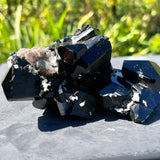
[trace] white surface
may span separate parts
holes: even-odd
[[[160,107],[156,109],[149,119],[143,124],[137,124],[122,117],[122,116],[109,114],[98,116],[90,121],[77,120],[61,117],[53,113],[51,110],[43,115],[44,111],[33,108],[31,102],[8,102],[4,96],[1,85],[0,88],[0,160],[11,160],[9,159],[17,160],[59,160],[63,159],[72,160],[107,159],[112,159],[116,160],[123,159],[139,159],[160,158]],[[160,65],[159,56],[153,56],[149,57],[133,57],[113,58],[112,61],[113,66],[117,68],[121,67],[123,59],[147,59],[155,61]],[[0,80],[1,82],[7,69],[7,65],[3,63],[0,67]]]

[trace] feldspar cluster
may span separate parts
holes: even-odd
[[[54,41],[54,44],[46,47],[35,47],[28,49],[23,48],[16,52],[12,53],[8,60],[9,65],[9,69],[2,83],[3,90],[6,96],[7,100],[33,100],[33,106],[40,109],[44,109],[50,106],[58,108],[61,115],[69,115],[81,117],[87,119],[92,118],[99,110],[114,110],[124,115],[129,115],[134,122],[143,123],[160,103],[160,68],[156,63],[149,61],[124,61],[123,65],[121,70],[112,68],[110,61],[112,48],[109,40],[110,39],[99,34],[99,30],[94,28],[88,24],[81,29],[79,29],[73,34],[75,35],[68,36],[63,39]]]

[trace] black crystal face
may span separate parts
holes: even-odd
[[[39,76],[35,75],[32,74],[25,71],[23,71],[19,68],[15,69],[14,67],[11,67],[6,75],[6,76],[3,81],[2,84],[3,89],[6,96],[7,100],[32,100],[36,97],[39,97],[40,89],[40,80]]]
[[[139,103],[134,103],[131,107],[130,115],[132,120],[136,122],[141,123],[143,122],[149,117],[156,107],[158,107],[160,103],[160,95],[159,93],[146,88],[145,88],[141,90],[140,95],[140,99]]]
[[[121,107],[121,106],[123,103],[123,101],[130,100],[131,98],[130,94],[130,90],[126,88],[122,85],[119,85],[113,82],[110,83],[112,84],[110,84],[104,88],[100,91],[99,92],[100,96],[102,97],[103,107],[106,108]]]
[[[63,39],[57,40],[53,44],[46,47],[34,47],[30,49],[21,49],[17,52],[13,53],[10,58],[11,62],[11,66],[5,76],[2,82],[2,86],[7,99],[8,100],[33,100],[33,107],[40,109],[45,109],[49,107],[54,107],[55,111],[59,110],[60,115],[65,116],[75,116],[90,120],[96,113],[101,113],[110,110],[114,110],[124,116],[130,116],[130,119],[137,123],[143,123],[160,104],[160,68],[155,62],[140,60],[142,61],[124,61],[122,70],[114,69],[110,63],[112,47],[108,37],[100,36],[98,29],[93,28],[91,25],[87,24],[82,29],[78,29],[73,35],[67,36]]]
[[[146,61],[140,60],[142,61],[124,61],[123,67],[122,68],[122,72],[125,79],[130,81],[134,83],[139,83],[146,87],[150,88],[155,91],[160,91],[160,67],[155,63],[151,61]]]

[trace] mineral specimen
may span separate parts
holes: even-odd
[[[45,47],[35,47],[28,49],[23,48],[16,52],[12,53],[8,60],[10,67],[2,83],[3,90],[6,96],[7,100],[33,100],[33,106],[40,109],[44,109],[51,105],[55,106],[55,102],[61,115],[73,115],[88,119],[92,117],[100,110],[114,110],[124,115],[130,115],[131,119],[135,122],[143,123],[160,103],[160,67],[152,61],[124,61],[122,70],[113,69],[110,62],[112,46],[108,38],[100,35],[98,29],[96,29],[87,24],[83,28],[76,31],[74,35],[65,37],[64,39],[56,40],[52,45]]]

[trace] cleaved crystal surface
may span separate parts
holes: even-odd
[[[110,64],[112,47],[108,37],[99,34],[98,30],[88,24],[81,28],[83,29],[79,29],[72,35],[68,36],[63,39],[57,40],[51,45],[45,47],[21,48],[16,52],[12,53],[8,60],[9,69],[2,82],[2,86],[7,99],[8,100],[33,100],[33,106],[39,109],[45,109],[48,107],[57,107],[61,116],[77,116],[86,119],[92,118],[97,112],[105,110],[114,110],[123,115],[129,115],[134,122],[143,123],[160,103],[160,68],[156,63],[149,61],[124,61],[123,66],[121,70],[113,69],[111,63]]]

